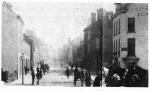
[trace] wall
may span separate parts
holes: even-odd
[[[9,71],[10,75],[9,73],[9,78],[13,80],[12,78],[17,78],[12,74],[16,71],[18,71],[18,64],[19,66],[18,61],[18,55],[21,48],[17,45],[22,43],[21,42],[19,39],[18,39],[20,35],[20,32],[18,32],[19,30],[22,31],[22,28],[23,26],[20,21],[17,17],[17,14],[12,11],[6,6],[4,5],[6,4],[3,4],[2,15],[2,67],[4,71]]]
[[[148,5],[146,4],[131,4],[128,8],[128,9],[127,13],[123,14],[121,14],[115,18],[113,22],[120,18],[121,20],[121,34],[113,38],[113,40],[115,40],[120,38],[121,40],[121,48],[127,48],[127,38],[135,38],[136,40],[135,49],[135,53],[136,57],[140,58],[138,65],[143,68],[146,69],[148,69]],[[127,33],[128,29],[128,18],[130,17],[134,17],[135,19],[135,33]],[[126,57],[127,55],[127,51],[121,51],[121,57],[119,58],[121,66],[121,67],[125,67],[124,63],[123,62],[122,57]],[[142,12],[142,16],[141,14]]]

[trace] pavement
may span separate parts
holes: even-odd
[[[72,75],[69,76],[69,80],[66,76],[65,73],[65,69],[56,69],[58,70],[54,69],[51,69],[48,74],[47,72],[45,75],[44,74],[41,80],[39,81],[39,85],[42,86],[51,86],[56,87],[54,86],[61,87],[74,87],[74,76]],[[30,73],[28,73],[28,74],[24,76],[24,85],[27,86],[33,86],[31,85],[32,81],[32,78]],[[22,85],[22,79],[20,76],[20,78],[12,82],[5,84],[8,85]],[[82,83],[79,81],[77,81],[77,87],[78,87],[82,86],[80,84]],[[36,81],[37,83],[37,79],[35,78],[34,86],[37,86]],[[91,77],[93,81],[95,78],[95,76],[93,75]]]

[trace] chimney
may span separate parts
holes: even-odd
[[[95,23],[96,21],[96,13],[91,13],[91,24]]]
[[[100,9],[98,9],[97,12],[97,20],[102,20],[103,16],[103,12],[104,13],[102,8]]]

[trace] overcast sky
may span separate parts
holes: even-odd
[[[61,3],[47,2],[13,2],[13,7],[16,13],[18,13],[22,18],[25,24],[24,29],[24,30],[28,29],[32,30],[36,33],[37,37],[41,38],[44,42],[46,42],[51,46],[56,48],[61,46],[68,41],[68,38],[74,39],[78,37],[79,35],[83,35],[83,31],[86,27],[89,22],[91,13],[96,11],[98,8],[103,7],[107,10],[110,11],[108,10],[114,11],[114,7],[115,8],[113,4],[107,4],[89,3],[70,3],[65,2]]]

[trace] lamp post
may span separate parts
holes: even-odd
[[[24,70],[23,63],[24,57],[25,59],[23,52],[21,56],[22,66],[22,86],[24,83]]]

